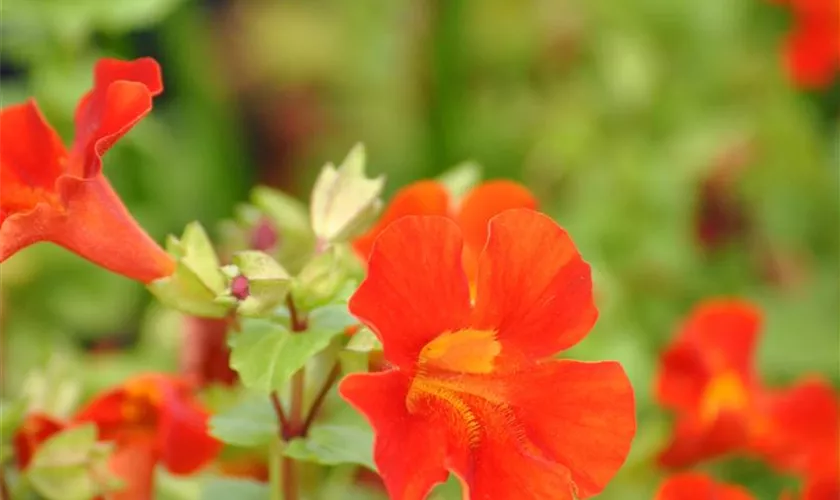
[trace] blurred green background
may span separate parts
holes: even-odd
[[[68,142],[71,138],[74,104],[89,86],[96,58],[154,56],[163,66],[165,89],[153,112],[105,157],[106,173],[138,219],[159,240],[197,219],[212,231],[257,182],[272,185],[306,198],[315,173],[328,160],[339,161],[357,140],[366,143],[371,172],[387,174],[389,194],[410,181],[435,176],[464,159],[479,162],[487,178],[508,177],[522,181],[537,194],[546,210],[568,229],[594,270],[601,316],[596,329],[570,356],[586,359],[622,360],[639,394],[639,431],[629,462],[601,499],[648,499],[662,476],[651,460],[668,435],[668,418],[652,403],[650,390],[659,352],[693,304],[707,296],[739,295],[763,305],[767,319],[757,358],[762,373],[771,384],[785,384],[807,373],[820,373],[839,383],[840,183],[838,176],[838,85],[819,93],[798,92],[785,75],[780,50],[791,20],[782,6],[763,0],[625,0],[421,0],[4,0],[2,6],[1,96],[4,107],[32,95]],[[47,369],[83,383],[65,391],[68,401],[78,389],[85,395],[143,369],[176,369],[181,325],[178,316],[154,306],[144,289],[48,244],[24,250],[2,266],[3,396],[33,390],[32,371]],[[773,498],[788,479],[774,477],[759,464],[727,461],[709,466],[719,477],[745,483],[760,498]],[[699,219],[718,238],[697,240]],[[95,354],[109,346],[123,346],[118,354]],[[62,399],[51,396],[49,403],[61,411]]]

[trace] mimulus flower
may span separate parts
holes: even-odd
[[[356,251],[365,261],[370,254],[373,244],[377,237],[388,225],[402,217],[410,215],[437,215],[451,218],[460,226],[464,240],[464,266],[471,283],[475,277],[478,257],[487,238],[487,224],[491,218],[505,210],[517,208],[537,209],[537,201],[525,187],[509,180],[495,180],[480,184],[467,193],[457,205],[444,185],[436,181],[427,180],[414,183],[397,192],[375,226],[352,243]]]
[[[107,269],[145,283],[173,273],[175,263],[143,230],[131,216],[102,173],[102,155],[152,109],[152,97],[163,91],[160,70],[154,59],[145,58],[129,62],[107,59],[99,60],[94,72],[94,87],[80,101],[75,114],[75,138],[69,152],[63,145],[58,135],[45,120],[34,101],[5,108],[0,113],[0,247],[0,263],[25,247],[41,241],[48,241],[66,248]]]
[[[694,473],[685,473],[670,477],[663,484],[653,500],[754,500],[753,496],[740,486],[717,483],[707,476]]]
[[[473,500],[502,498],[567,500],[588,498],[600,492],[624,462],[635,431],[633,391],[622,367],[616,362],[588,363],[551,358],[555,353],[570,348],[586,336],[596,319],[590,268],[582,259],[566,232],[545,215],[524,208],[504,212],[490,219],[485,247],[478,257],[476,289],[473,301],[462,260],[464,237],[457,224],[445,217],[411,216],[398,219],[382,231],[371,250],[367,276],[349,302],[350,311],[377,334],[390,367],[379,373],[351,374],[340,383],[340,395],[367,417],[375,432],[374,458],[391,498],[402,500],[422,499],[451,472],[459,478]]]
[[[794,19],[794,26],[786,41],[786,63],[792,79],[798,86],[809,89],[825,87],[831,83],[840,69],[840,17],[840,3],[836,0],[785,0],[790,5]]]
[[[762,431],[763,419],[756,416],[758,387],[752,360],[760,325],[760,314],[756,308],[744,302],[720,300],[707,302],[697,307],[685,322],[677,338],[663,355],[661,368],[656,381],[656,396],[659,403],[675,412],[677,420],[672,442],[660,457],[661,464],[668,467],[681,467],[747,447],[751,434]]]
[[[111,460],[111,469],[125,484],[125,488],[112,497],[123,500],[138,500],[151,498],[153,472],[156,464],[161,463],[173,474],[184,475],[193,473],[214,459],[221,449],[221,443],[209,435],[207,429],[208,414],[193,397],[187,384],[170,376],[153,374],[140,376],[130,380],[123,385],[107,392],[90,402],[75,418],[75,422],[93,422],[97,426],[100,440],[114,442],[116,448]]]

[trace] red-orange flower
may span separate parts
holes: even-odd
[[[427,180],[414,183],[398,191],[374,227],[352,243],[356,251],[365,261],[370,254],[374,242],[380,233],[392,223],[402,217],[412,215],[437,215],[451,218],[460,226],[464,239],[464,265],[468,276],[472,282],[475,277],[478,257],[487,238],[487,224],[491,218],[505,210],[517,208],[537,209],[537,201],[525,187],[508,180],[496,180],[483,183],[473,188],[457,205],[444,185],[436,181]]]
[[[0,263],[23,248],[40,241],[48,241],[64,247],[109,270],[143,282],[148,282],[173,273],[175,263],[143,230],[131,216],[102,173],[102,155],[152,109],[152,97],[162,92],[160,69],[153,59],[145,58],[129,62],[107,59],[99,60],[94,72],[94,87],[79,102],[75,115],[76,135],[70,151],[66,150],[57,134],[45,120],[34,101],[5,108],[0,113]]]
[[[45,414],[39,413],[31,413],[26,416],[20,426],[13,436],[13,443],[17,465],[20,470],[26,469],[39,446],[55,434],[63,430],[67,425]]]
[[[663,355],[661,368],[656,381],[656,396],[659,403],[675,412],[677,419],[673,440],[659,458],[662,465],[669,467],[681,467],[747,447],[752,433],[761,431],[763,419],[756,416],[758,388],[752,360],[760,325],[760,312],[750,304],[734,300],[708,301],[697,307],[683,325],[678,337]]]
[[[743,488],[739,486],[720,483],[717,483],[707,476],[694,473],[686,473],[672,476],[663,483],[656,495],[654,500],[754,500],[753,496]]]
[[[635,430],[633,391],[621,366],[615,362],[588,363],[550,358],[577,343],[589,332],[597,316],[592,294],[591,272],[565,231],[546,216],[527,209],[507,210],[490,220],[484,249],[479,256],[474,301],[462,262],[464,237],[455,222],[443,217],[404,217],[385,228],[372,247],[367,277],[350,300],[349,310],[376,333],[383,345],[384,355],[391,367],[379,373],[351,374],[340,383],[340,394],[368,418],[376,434],[374,458],[392,499],[408,500],[421,499],[451,471],[459,477],[473,499],[502,498],[566,500],[588,498],[600,492],[624,462]]]
[[[840,68],[840,4],[835,0],[783,0],[790,4],[794,18],[794,26],[786,41],[786,64],[791,77],[798,86],[809,89],[825,87],[831,83]]]
[[[100,440],[114,442],[116,447],[111,463],[111,470],[125,482],[126,487],[113,497],[122,500],[138,500],[151,498],[153,471],[156,463],[162,463],[171,473],[180,475],[193,473],[215,458],[221,448],[221,444],[207,433],[208,414],[191,394],[189,386],[181,380],[164,375],[151,374],[137,377],[114,389],[103,394],[88,404],[75,418],[75,422],[93,422],[97,426]]]

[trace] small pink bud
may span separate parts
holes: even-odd
[[[250,293],[249,288],[249,283],[248,278],[242,275],[238,275],[232,279],[231,286],[231,295],[240,301],[244,300],[249,297]]]
[[[280,236],[275,226],[272,221],[264,217],[263,216],[254,228],[251,234],[251,249],[267,252],[273,250],[279,243]]]

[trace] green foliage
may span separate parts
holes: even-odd
[[[264,397],[249,397],[220,413],[213,415],[210,421],[210,431],[212,435],[227,444],[246,447],[257,447],[266,446],[279,435],[277,417],[268,398]]]
[[[318,238],[325,243],[334,243],[348,240],[358,234],[372,222],[381,205],[379,198],[384,186],[384,177],[370,179],[365,176],[365,151],[362,145],[358,144],[350,152],[337,170],[331,163],[324,167],[315,183],[312,194],[310,210],[313,230]]]
[[[235,254],[233,258],[234,264],[238,270],[248,281],[248,297],[238,303],[237,313],[246,316],[255,316],[266,313],[281,304],[286,298],[291,282],[290,276],[285,269],[270,256],[262,252],[254,251],[244,251]]]
[[[307,263],[293,281],[292,286],[292,293],[295,303],[301,310],[308,311],[331,303],[341,299],[340,295],[350,284],[352,289],[356,287],[350,282],[353,268],[357,265],[356,258],[351,249],[344,245],[334,245],[315,256]]]
[[[482,168],[478,163],[471,161],[465,161],[440,174],[437,178],[447,189],[454,199],[459,199],[481,181],[482,173]]]
[[[274,391],[283,390],[285,385],[297,371],[301,369],[310,358],[327,347],[335,337],[342,334],[343,330],[332,328],[319,328],[318,323],[311,323],[308,330],[301,332],[293,332],[279,323],[262,319],[250,319],[242,322],[241,331],[230,338],[231,354],[231,366],[238,372],[245,387],[267,395]]]
[[[170,236],[167,242],[167,250],[177,261],[177,269],[173,275],[157,280],[148,285],[148,289],[164,304],[189,314],[208,317],[224,317],[230,308],[226,303],[217,301],[217,297],[224,294],[227,280],[221,271],[219,261],[209,237],[199,223],[191,223],[185,229],[181,239]]]
[[[245,500],[265,500],[269,495],[268,487],[264,484],[249,480],[226,479],[218,478],[211,478],[202,484],[200,500],[226,500],[230,499]]]
[[[27,477],[34,489],[48,500],[87,500],[102,492],[113,489],[116,485],[109,477],[107,462],[111,447],[97,442],[97,430],[93,424],[87,424],[69,429],[53,436],[38,448],[26,473]]]
[[[360,414],[343,402],[337,403],[334,408],[319,419],[314,422],[306,437],[292,439],[283,451],[285,455],[299,460],[327,465],[336,465],[348,463],[362,465],[376,471],[372,456],[373,444],[373,434],[371,428]]]

